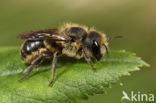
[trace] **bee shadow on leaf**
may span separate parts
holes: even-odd
[[[69,66],[73,67],[71,66],[77,64],[88,63],[83,59],[76,59],[72,57],[63,56],[58,59],[58,60],[56,72],[57,74],[56,77],[56,82],[58,78],[59,79],[61,76],[62,75],[66,72],[70,70],[71,69],[73,68],[65,68],[67,69],[60,68],[65,66]],[[32,77],[41,73],[49,71],[50,72],[51,72],[52,64],[52,59],[47,59],[42,62],[44,63],[42,63],[37,67],[33,70],[38,69],[37,72],[31,74],[27,79],[31,79]],[[57,71],[59,69],[63,69],[62,71],[57,73]],[[48,69],[42,69],[38,67],[45,67]],[[51,77],[47,77],[50,79],[51,81]]]

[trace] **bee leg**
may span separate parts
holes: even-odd
[[[29,68],[24,76],[24,77],[17,81],[19,81],[20,82],[27,78],[31,72],[35,67],[36,66],[40,63],[41,63],[41,61],[46,57],[51,55],[48,54],[43,54],[43,55],[39,57],[35,60],[34,60]]]
[[[85,60],[86,60],[93,70],[95,73],[96,71],[96,69],[93,65],[93,63],[91,59],[83,49],[83,51]]]
[[[52,79],[49,84],[49,86],[52,86],[55,80],[56,65],[58,60],[59,53],[57,52],[55,52],[54,55],[52,63]]]

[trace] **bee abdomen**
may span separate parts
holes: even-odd
[[[26,40],[22,47],[21,52],[22,59],[24,62],[29,64],[40,55],[42,51],[46,51],[46,48],[43,41],[31,41],[27,40],[27,42]]]

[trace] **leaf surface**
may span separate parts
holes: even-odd
[[[132,72],[139,70],[139,67],[146,66],[150,66],[139,58],[135,56],[135,54],[123,51],[111,51],[109,55],[105,55],[100,62],[94,61],[94,65],[97,69],[97,72],[93,72],[92,68],[83,60],[85,59],[79,60],[73,58],[65,57],[60,57],[57,65],[56,78],[53,87],[49,87],[48,85],[51,79],[51,61],[46,61],[40,65],[36,68],[34,70],[29,77],[20,83],[17,81],[23,76],[29,66],[24,64],[21,61],[19,48],[0,48],[0,103],[74,103],[81,99],[87,99],[89,95],[97,94],[104,92],[106,87],[108,87],[112,84],[117,83],[120,77],[128,75]]]

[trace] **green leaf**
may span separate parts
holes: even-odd
[[[111,51],[108,57],[106,54],[100,62],[95,62],[95,67],[97,68],[97,72],[93,72],[90,66],[83,60],[78,60],[73,58],[65,57],[60,57],[59,62],[57,66],[56,76],[56,80],[52,88],[47,85],[51,79],[51,62],[49,61],[45,62],[36,68],[27,79],[20,83],[18,81],[24,74],[27,70],[28,66],[22,63],[20,57],[20,52],[19,48],[0,48],[0,103],[74,103],[78,101],[78,99],[87,99],[89,95],[97,94],[98,93],[102,93],[105,91],[105,87],[109,87],[112,84],[117,82],[121,76],[130,75],[130,72],[139,70],[139,67],[146,66],[150,66],[139,58],[134,55],[133,53],[129,53],[124,51]]]

